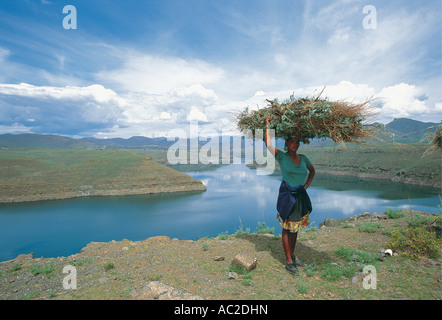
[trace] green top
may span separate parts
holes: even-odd
[[[278,162],[280,167],[283,180],[288,184],[293,187],[300,185],[304,185],[307,180],[309,172],[307,168],[311,166],[311,162],[305,154],[300,154],[300,164],[298,165],[294,163],[289,154],[278,150],[276,157],[275,157]]]

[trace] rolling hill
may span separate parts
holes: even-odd
[[[188,175],[157,163],[147,156],[125,151],[111,150],[59,149],[24,148],[13,148],[9,149],[0,149],[0,203],[60,199],[87,196],[127,195],[190,191],[203,191],[207,188],[199,181],[192,178]]]
[[[79,139],[55,135],[44,135],[27,133],[25,134],[4,134],[0,135],[0,147],[15,148],[13,147],[68,149],[74,148],[75,149],[112,149],[143,148],[152,147],[165,149],[176,143],[173,141],[168,141],[166,137],[161,137],[151,138],[140,136],[136,136],[126,139],[121,138],[101,139],[90,137]],[[385,134],[383,137],[387,142],[414,143],[419,143],[426,134],[435,131],[438,123],[426,122],[403,118],[398,118],[385,125]],[[311,146],[319,145],[320,146],[332,146],[333,142],[323,141],[312,141]],[[205,144],[205,142],[200,142],[200,146]]]

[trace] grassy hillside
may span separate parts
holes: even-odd
[[[4,134],[0,136],[0,147],[5,147],[9,148],[12,147],[35,148],[52,148],[56,149],[63,148],[67,149],[74,148],[79,148],[98,149],[96,145],[92,142],[84,141],[62,136],[54,135],[23,134]]]
[[[442,152],[436,150],[423,157],[424,152],[429,148],[429,144],[396,144],[378,143],[357,146],[353,145],[345,148],[338,146],[332,146],[302,145],[298,152],[305,154],[310,158],[315,167],[315,171],[335,175],[350,175],[365,178],[375,178],[410,184],[414,184],[442,188]],[[152,156],[154,160],[158,162],[183,172],[194,170],[198,171],[215,169],[221,165],[205,165],[201,164],[193,165],[181,165],[171,166],[167,161],[167,150],[145,148],[147,149],[131,149],[131,151]],[[247,165],[252,169],[259,165]],[[278,148],[282,149],[283,144],[279,144]]]
[[[428,144],[368,144],[359,146],[351,146],[346,149],[340,147],[310,148],[306,146],[300,148],[299,153],[303,153],[307,155],[314,165],[317,171],[338,174],[349,174],[364,177],[386,179],[399,182],[411,183],[432,186],[441,188],[442,184],[442,177],[441,173],[442,165],[441,151],[436,151],[422,158],[422,154],[428,149]]]
[[[67,198],[72,197],[95,195],[117,195],[199,190],[205,190],[204,184],[191,178],[187,175],[157,163],[147,156],[129,152],[110,150],[60,149],[47,149],[17,148],[17,149],[0,149],[0,202],[9,202]]]
[[[387,132],[393,134],[394,140],[395,142],[408,143],[414,143],[418,142],[423,139],[426,134],[436,131],[438,123],[428,122],[423,122],[410,119],[402,118],[394,119],[394,120],[385,126]]]

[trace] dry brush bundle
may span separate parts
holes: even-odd
[[[442,149],[442,122],[438,127],[435,133],[434,134],[432,141],[432,143],[436,148],[441,149]]]
[[[375,138],[378,131],[377,125],[367,124],[367,120],[374,117],[376,113],[372,112],[370,106],[371,99],[359,104],[355,104],[342,101],[329,101],[326,99],[321,99],[320,94],[314,98],[300,98],[296,99],[293,95],[286,101],[279,103],[277,99],[273,100],[266,100],[269,104],[269,107],[249,112],[248,107],[237,115],[236,123],[241,132],[250,134],[254,137],[257,129],[265,129],[267,116],[272,118],[269,124],[269,129],[275,129],[275,138],[281,138],[294,137],[298,140],[305,143],[309,143],[309,139],[316,138],[331,138],[334,142],[344,145],[345,142],[360,144],[371,138]]]
[[[437,150],[442,150],[442,120],[441,122],[437,127],[436,131],[432,133],[428,134],[421,140],[422,142],[429,141],[430,141],[431,147],[430,147],[423,153],[423,157],[428,155]],[[433,128],[432,126],[430,129]]]

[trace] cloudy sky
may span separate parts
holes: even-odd
[[[300,97],[311,96],[325,87],[324,97],[358,102],[374,97],[382,100],[377,121],[385,123],[401,116],[434,123],[442,120],[442,5],[440,0],[369,0],[67,0],[15,0],[0,2],[0,133],[51,133],[77,137],[90,136],[99,137],[164,136],[174,129],[187,129],[191,121],[198,121],[199,128],[221,133],[235,128],[233,113],[246,107],[266,107],[265,99],[286,99],[293,93]]]

